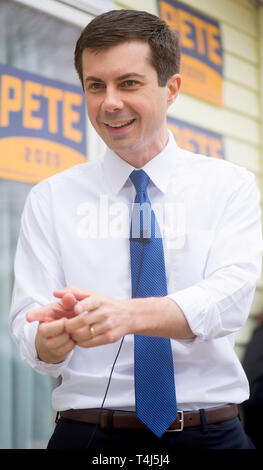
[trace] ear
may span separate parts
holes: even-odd
[[[181,85],[181,75],[179,74],[173,74],[169,79],[166,85],[168,91],[167,98],[167,107],[169,107],[176,99],[178,95]]]

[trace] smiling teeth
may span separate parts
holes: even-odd
[[[106,124],[109,126],[115,128],[119,128],[129,124],[133,122],[133,119],[130,120],[119,124]]]

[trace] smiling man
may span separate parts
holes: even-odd
[[[180,88],[181,78],[179,74],[174,74],[169,78],[164,86],[159,86],[157,72],[150,63],[150,56],[151,52],[149,44],[144,41],[138,41],[132,40],[101,51],[95,51],[88,49],[84,49],[82,57],[84,89],[89,117],[95,129],[108,146],[123,159],[136,168],[140,168],[160,152],[165,147],[168,140],[168,132],[165,117],[167,108],[175,99]]]
[[[262,247],[259,198],[253,175],[244,169],[226,162],[190,153],[178,148],[166,124],[166,110],[177,98],[181,82],[179,71],[180,51],[177,35],[160,18],[143,11],[119,10],[106,13],[93,19],[82,32],[75,49],[75,65],[83,87],[90,121],[107,146],[105,153],[93,161],[75,167],[45,180],[32,189],[24,210],[15,263],[15,283],[10,319],[10,329],[23,358],[38,372],[61,378],[61,383],[53,392],[52,403],[58,414],[57,424],[47,448],[81,448],[125,450],[228,449],[253,448],[237,416],[237,405],[248,398],[248,382],[234,350],[234,334],[244,323],[247,318],[260,272]],[[115,224],[120,206],[128,207],[127,231],[93,231],[94,224]],[[108,214],[101,213],[101,195],[108,204]],[[168,207],[175,217],[162,217]]]

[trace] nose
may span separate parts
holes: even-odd
[[[107,87],[105,93],[104,99],[102,105],[102,110],[108,112],[112,112],[120,110],[123,108],[123,102],[121,98],[119,90],[116,89],[112,87]]]

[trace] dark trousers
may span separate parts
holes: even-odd
[[[149,431],[139,430],[129,430],[103,429],[96,425],[69,420],[70,419],[60,418],[48,445],[47,449],[87,449],[105,451],[116,451],[118,456],[121,452],[135,452],[148,450],[152,450],[156,452],[174,451],[176,449],[192,449],[196,450],[213,449],[254,449],[254,446],[246,434],[238,417],[236,418],[215,424],[211,424],[207,425],[204,421],[200,427],[185,428],[182,432],[167,432],[160,439]]]

